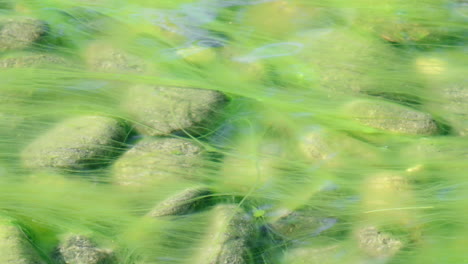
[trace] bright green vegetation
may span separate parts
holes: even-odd
[[[316,0],[135,0],[0,0],[0,263],[25,264],[333,264],[413,264],[466,263],[468,188],[466,177],[468,154],[468,93],[466,73],[467,3],[461,0]]]

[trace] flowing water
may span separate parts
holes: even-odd
[[[468,149],[467,27],[468,3],[463,0],[260,0],[94,0],[0,0],[0,263],[139,263],[253,264],[346,263],[468,263],[467,193]],[[167,199],[187,188],[201,188],[206,191],[184,194],[188,205],[165,211]],[[88,259],[78,257],[69,255],[87,254]]]

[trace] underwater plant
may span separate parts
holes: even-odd
[[[466,72],[467,2],[463,0],[319,0],[111,0],[0,0],[0,263],[30,264],[326,264],[468,263],[465,247],[468,243],[467,213],[468,95]]]

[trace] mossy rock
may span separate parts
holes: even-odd
[[[8,218],[0,217],[0,263],[17,264],[44,264],[46,263],[40,256],[33,245],[29,238],[18,224],[14,221]]]
[[[11,18],[9,19],[4,19],[0,20],[0,51],[13,50],[17,50],[26,48],[32,45],[36,42],[40,40],[48,31],[48,27],[46,23],[40,20],[32,18]]]
[[[203,134],[213,130],[211,126],[215,123],[227,101],[225,96],[221,93],[217,91],[191,88],[169,87],[142,85],[130,87],[123,101],[123,107],[134,120],[136,128],[140,133],[151,136],[160,135],[167,135],[173,133]]]
[[[303,241],[312,238],[333,227],[338,220],[335,218],[319,216],[311,210],[300,210],[298,211],[287,211],[275,221],[268,225],[269,230],[280,239],[285,240],[292,240]]]
[[[345,114],[362,124],[367,126],[386,131],[400,134],[419,135],[430,135],[437,134],[439,130],[438,126],[430,114],[424,113],[408,107],[380,100],[357,100],[345,106]]]
[[[88,66],[91,70],[104,72],[119,73],[142,73],[146,71],[148,66],[144,61],[136,56],[130,54],[121,48],[119,47],[115,47],[111,44],[105,41],[98,40],[89,44],[84,51],[84,58]]]
[[[354,93],[373,90],[378,90],[382,84],[379,79],[383,71],[388,74],[397,62],[397,56],[389,47],[371,35],[361,34],[345,28],[334,27],[332,28],[325,28],[306,31],[300,34],[292,40],[305,46],[297,54],[301,59],[300,64],[294,63],[315,76],[305,76],[312,79],[310,85],[316,85],[328,94],[343,93]],[[279,69],[283,69],[282,61],[280,59]]]
[[[208,199],[211,192],[208,188],[204,187],[193,187],[184,190],[164,200],[154,207],[148,215],[148,216],[153,217],[157,217],[179,215],[187,214],[193,212],[202,207],[206,204]]]
[[[99,116],[79,116],[63,121],[39,137],[23,150],[22,154],[22,158],[24,166],[31,169],[46,168],[53,168],[71,170],[79,170],[93,168],[107,164],[120,150],[123,147],[122,142],[127,138],[127,131],[126,126],[123,122],[109,117]]]
[[[250,254],[250,240],[256,236],[256,231],[251,219],[241,209],[234,205],[221,204],[213,208],[208,231],[205,237],[205,242],[199,248],[200,252],[193,260],[193,264],[249,264],[254,263]]]
[[[453,1],[428,0],[423,2],[408,2],[389,0],[382,0],[379,4],[379,8],[360,8],[354,24],[354,26],[370,31],[387,41],[394,43],[404,44],[439,43],[442,41],[450,41],[450,35],[462,34],[463,29],[458,29],[454,24],[458,23],[455,13],[452,8],[460,9],[460,7],[448,2],[455,2]],[[375,3],[370,0],[361,0],[361,6],[369,6]]]
[[[403,247],[404,243],[396,237],[389,233],[380,231],[375,226],[370,226],[359,229],[356,234],[356,239],[359,247],[362,252],[370,257],[379,258],[388,258],[392,257],[400,251]]]
[[[30,53],[23,54],[18,54],[15,56],[11,56],[4,58],[0,59],[0,69],[5,68],[26,68],[43,66],[70,65],[70,62],[66,62],[68,61],[62,57],[56,55],[43,53],[36,53],[38,54]]]
[[[436,92],[435,96],[437,96],[438,100],[442,99],[441,106],[444,112],[443,116],[448,122],[456,135],[463,136],[468,136],[468,80],[463,80],[463,81],[452,83],[447,84],[437,87],[439,89],[434,89]]]
[[[81,235],[70,235],[62,241],[57,249],[57,253],[56,258],[60,263],[69,264],[107,264],[114,263],[112,253],[110,250],[102,249],[88,237]]]
[[[118,159],[113,166],[113,176],[116,183],[120,185],[139,186],[146,186],[166,180],[182,178],[187,179],[195,178],[196,172],[203,160],[204,150],[202,146],[188,139],[176,138],[144,138]]]
[[[304,155],[308,162],[312,162],[318,164],[322,164],[328,167],[340,167],[351,162],[353,166],[358,163],[370,164],[368,163],[378,164],[382,162],[382,158],[375,147],[367,143],[354,138],[344,133],[338,133],[331,130],[323,129],[316,129],[304,134],[299,138],[298,147],[301,153]]]

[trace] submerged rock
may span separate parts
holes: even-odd
[[[317,129],[302,135],[299,140],[299,148],[302,153],[307,159],[309,161],[319,164],[327,165],[334,167],[352,163],[354,167],[357,163],[377,163],[381,162],[381,157],[373,146],[343,133],[337,133],[331,130],[323,129]]]
[[[148,216],[153,217],[157,217],[173,215],[181,215],[193,212],[207,201],[207,196],[211,194],[211,192],[208,188],[202,187],[192,187],[194,188],[189,188],[173,196],[172,196],[158,204],[155,208],[152,209]]]
[[[226,97],[220,92],[209,90],[190,88],[167,87],[144,85],[139,85],[130,88],[128,93],[124,98],[123,106],[135,121],[137,130],[143,134],[152,136],[157,135],[166,135],[175,132],[191,133],[200,134],[210,131],[210,127],[216,120],[226,102]]]
[[[379,231],[376,227],[371,226],[363,228],[358,231],[356,236],[359,248],[366,254],[371,257],[382,258],[388,258],[393,256],[403,247],[403,243],[398,239],[392,236],[391,234]]]
[[[269,225],[268,229],[276,235],[283,239],[302,240],[316,236],[325,231],[331,228],[336,224],[337,220],[336,218],[327,217],[323,217],[315,215],[312,211],[308,212],[306,211],[287,211],[275,221]]]
[[[11,264],[45,264],[46,262],[41,259],[39,255],[36,251],[30,240],[22,229],[13,221],[2,217],[0,220],[0,263]]]
[[[200,246],[200,254],[194,259],[192,263],[197,264],[244,264],[253,263],[249,251],[249,241],[255,234],[255,228],[248,216],[241,209],[234,205],[218,205],[213,210],[212,219],[209,225],[209,230],[206,235],[205,244]]]
[[[342,93],[354,93],[372,90],[380,90],[382,81],[378,79],[384,70],[388,75],[389,62],[396,63],[396,56],[394,52],[386,46],[372,37],[367,35],[353,33],[352,30],[336,27],[309,30],[299,33],[296,41],[305,47],[314,47],[312,48],[303,48],[298,55],[301,59],[303,64],[302,68],[307,69],[308,74],[313,76],[307,76],[310,80],[308,86],[313,85],[330,95]],[[279,65],[280,72],[284,67],[284,65]]]
[[[85,60],[88,66],[93,70],[101,71],[106,72],[112,72],[137,73],[141,73],[145,71],[147,67],[143,60],[124,51],[124,50],[114,47],[110,44],[105,42],[100,41],[96,41],[88,46],[84,53]]]
[[[92,240],[85,236],[79,235],[69,235],[59,246],[57,252],[58,258],[62,263],[69,264],[108,264],[113,263],[111,251],[99,248]]]
[[[40,20],[35,19],[31,18],[16,18],[14,19],[9,19],[0,21],[0,51],[22,49],[31,46],[34,42],[38,41],[41,37],[45,35],[48,29],[46,23]]]
[[[68,65],[67,61],[63,58],[55,55],[47,54],[27,54],[19,56],[11,57],[0,59],[0,68],[17,68],[34,67],[46,65]]]
[[[347,115],[353,118],[362,124],[375,128],[395,133],[419,135],[430,135],[438,133],[438,128],[436,123],[429,114],[396,104],[384,101],[357,100],[348,105],[345,109]]]
[[[444,100],[438,104],[439,107],[440,105],[445,113],[444,116],[448,121],[453,129],[455,133],[461,136],[468,136],[468,80],[460,80],[462,81],[447,84],[441,87],[440,86],[435,89],[437,98]]]
[[[190,140],[178,138],[145,138],[137,143],[133,148],[128,151],[117,160],[113,166],[113,175],[116,183],[121,185],[144,186],[163,180],[180,177],[185,178],[192,178],[198,166],[197,165],[201,163],[204,150],[201,146]]]
[[[28,168],[53,168],[77,170],[97,167],[107,163],[118,153],[120,148],[127,135],[127,130],[124,123],[109,117],[99,116],[79,116],[63,121],[50,130],[46,132],[24,149],[22,154],[23,164]]]
[[[420,210],[415,209],[409,210],[395,210],[395,208],[411,208],[417,206],[414,192],[412,179],[398,171],[383,171],[376,174],[373,174],[368,177],[360,184],[361,188],[361,205],[364,212],[363,217],[368,221],[375,223],[382,223],[403,229],[414,230],[415,226],[418,221]]]

